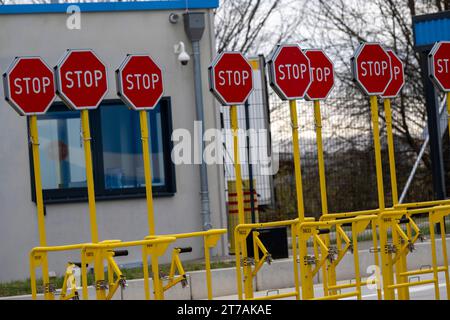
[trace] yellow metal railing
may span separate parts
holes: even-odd
[[[120,270],[114,259],[114,249],[130,247],[142,246],[143,254],[146,262],[149,255],[153,255],[162,256],[170,243],[174,242],[177,239],[173,237],[156,237],[153,239],[148,239],[136,241],[121,242],[120,240],[111,240],[98,243],[86,243],[60,246],[38,247],[31,250],[30,255],[30,279],[33,299],[37,299],[36,268],[42,267],[43,257],[52,252],[73,251],[80,250],[81,256],[81,275],[82,281],[83,299],[88,299],[88,291],[87,268],[89,264],[94,263],[102,270],[104,280],[104,261],[108,263],[109,289],[107,294],[107,283],[103,280],[95,279],[96,299],[111,299],[119,286],[123,283],[124,279]],[[144,265],[144,276],[148,277],[148,271],[146,274]],[[115,281],[112,275],[116,275],[117,279]]]

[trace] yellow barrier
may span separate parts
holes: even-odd
[[[210,249],[216,246],[221,236],[228,231],[225,229],[210,229],[212,230],[187,233],[173,234],[161,236],[149,236],[144,239],[153,239],[156,237],[170,237],[176,239],[176,240],[181,239],[197,237],[203,237],[204,241],[205,268],[206,274],[206,282],[208,298],[209,300],[213,299],[211,272]],[[155,284],[155,293],[156,299],[164,299],[164,292],[183,280],[183,269],[181,261],[177,258],[178,252],[174,251],[176,256],[172,258],[172,261],[177,261],[178,269],[182,271],[176,279],[174,274],[172,278],[173,279],[171,283],[169,274],[169,281],[172,285],[164,287],[159,277],[159,273],[155,269],[153,272]],[[144,278],[145,296],[147,300],[150,299],[149,283],[148,276],[145,276],[145,271],[148,267],[144,267]]]
[[[450,206],[435,206],[437,207],[415,209],[399,212],[393,211],[389,212],[385,212],[380,215],[380,243],[382,262],[383,287],[385,299],[391,300],[396,298],[395,291],[396,289],[398,298],[404,300],[409,299],[409,287],[433,283],[435,287],[435,295],[436,299],[440,299],[438,272],[444,272],[446,280],[447,298],[450,298],[450,289],[448,265],[438,266],[437,261],[437,257],[436,240],[434,228],[436,224],[440,224],[442,245],[442,254],[444,261],[447,261],[447,252],[444,217],[450,215]],[[428,214],[429,227],[430,231],[431,255],[432,266],[430,270],[414,270],[408,271],[406,267],[406,259],[407,255],[413,252],[415,243],[419,240],[423,240],[423,236],[419,228],[413,219],[414,215],[424,214]],[[432,280],[413,282],[408,282],[408,277],[420,274],[433,274]],[[398,267],[401,262],[400,271],[396,273],[395,282],[393,275],[393,269]],[[389,231],[392,235],[392,241],[389,241],[388,236]],[[400,225],[407,224],[406,232]]]
[[[153,239],[148,239],[136,241],[121,242],[120,240],[111,240],[98,243],[86,243],[61,246],[37,247],[31,250],[30,255],[30,277],[32,293],[32,298],[37,300],[36,267],[42,267],[42,257],[51,252],[56,252],[80,250],[81,254],[81,264],[83,295],[83,299],[88,299],[87,266],[93,262],[102,261],[99,265],[102,271],[104,279],[104,268],[103,261],[106,260],[108,264],[108,269],[109,283],[105,281],[99,281],[96,277],[94,287],[95,285],[97,299],[111,299],[119,286],[124,285],[125,279],[113,258],[114,254],[113,249],[128,247],[142,246],[143,250],[143,257],[148,258],[148,255],[163,255],[169,244],[177,240],[173,237],[156,237]],[[106,291],[109,284],[109,293],[103,295]],[[65,290],[64,286],[62,292],[65,298]],[[117,275],[117,279],[113,279],[113,275]]]
[[[330,220],[314,222],[306,222],[300,223],[298,227],[300,260],[300,269],[302,288],[302,300],[314,299],[314,291],[313,278],[320,270],[326,266],[327,260],[335,268],[343,258],[347,250],[351,249],[353,253],[355,277],[356,282],[354,286],[356,290],[352,295],[361,300],[361,288],[362,284],[359,265],[358,240],[358,234],[364,231],[371,222],[377,219],[376,215],[363,215],[352,218],[345,218],[338,220]],[[337,246],[338,250],[333,250],[321,239],[320,235],[330,234],[332,226],[336,228],[337,232],[340,232],[342,237],[346,243],[344,249],[341,249],[341,242]],[[340,287],[333,284],[330,286],[325,282],[323,299],[337,299],[349,296],[348,293],[342,294],[329,294],[329,289],[332,293]],[[352,239],[350,240],[342,229],[342,224],[351,224],[352,234]],[[314,256],[308,255],[307,241],[312,238],[314,244]],[[314,270],[311,265],[315,265]]]
[[[299,297],[299,285],[297,256],[297,227],[299,219],[264,223],[246,224],[240,224],[235,228],[234,235],[235,244],[236,266],[236,275],[238,294],[238,300],[260,300],[262,298],[254,299],[253,286],[247,283],[253,283],[254,278],[265,262],[271,263],[271,256],[258,237],[259,233],[253,230],[261,228],[287,226],[291,227],[292,246],[293,254],[293,266],[295,289],[293,293],[269,296],[263,298],[264,300],[273,299],[278,299],[290,296],[295,296],[298,301]],[[248,256],[244,255],[247,251],[247,243],[246,238],[252,233],[254,249],[254,260],[249,259]],[[259,257],[259,249],[263,252],[263,257]],[[242,267],[244,270],[244,276],[242,279]],[[252,270],[252,264],[256,265]],[[244,283],[244,291],[241,284]],[[243,267],[240,266],[242,262]],[[309,221],[312,219],[306,219]]]

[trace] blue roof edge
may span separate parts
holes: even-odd
[[[6,5],[0,5],[0,15],[17,14],[29,14],[52,13],[66,13],[69,6],[74,5],[78,6],[81,12],[108,12],[131,11],[173,10],[185,10],[188,3],[188,9],[211,9],[218,8],[219,4],[219,0],[162,0],[160,1],[120,2],[82,3],[45,4],[28,4]]]

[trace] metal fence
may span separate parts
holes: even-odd
[[[335,96],[322,103],[322,126],[329,212],[336,213],[378,208],[378,202],[372,129],[369,99],[357,93],[352,93],[345,96]],[[280,169],[274,177],[275,205],[259,215],[262,221],[269,221],[296,218],[296,200],[292,146],[291,124],[288,104],[278,99],[275,94],[270,94],[271,120],[271,129],[273,144],[280,150]],[[320,216],[321,206],[313,102],[299,101],[298,106],[301,158],[305,212],[307,216]],[[400,130],[394,130],[395,150],[398,190],[400,195],[417,157],[418,149],[424,139],[424,129],[426,125],[426,118],[420,113],[422,106],[414,122],[407,123],[410,137],[406,137]],[[404,202],[432,200],[433,196],[431,173],[427,158],[421,163]],[[392,205],[392,200],[386,135],[383,104],[379,102],[384,188],[387,207]],[[394,123],[400,121],[396,106],[399,101],[393,100]]]

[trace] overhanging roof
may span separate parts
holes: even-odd
[[[81,12],[108,12],[131,11],[173,10],[198,9],[211,9],[219,7],[219,0],[152,0],[154,1],[114,2],[84,3],[43,4],[31,4],[1,5],[0,8],[0,15],[17,14],[57,13],[67,13],[67,8],[71,5],[77,5],[80,9]]]
[[[412,20],[413,24],[414,37],[414,41],[416,49],[421,50],[429,50],[433,46],[435,42],[442,41],[450,41],[450,11],[439,12],[439,13],[416,16],[414,16]]]

